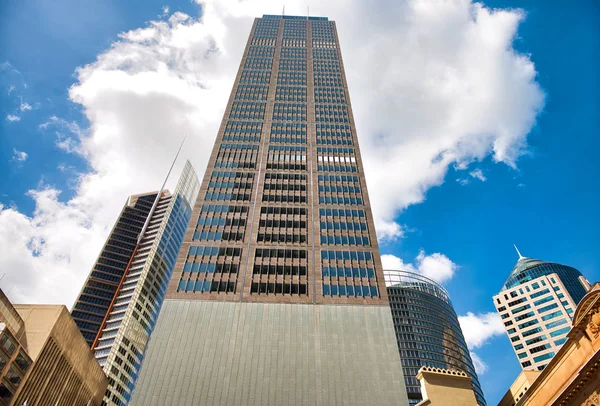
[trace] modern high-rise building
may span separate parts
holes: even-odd
[[[187,161],[173,196],[166,190],[131,196],[127,201],[96,262],[72,310],[72,315],[107,376],[109,384],[102,405],[124,405],[129,401],[146,348],[147,343],[155,325],[191,214],[193,203],[199,189],[199,181],[191,165]]]
[[[204,404],[217,405],[343,404],[370,405],[407,405],[407,399],[374,227],[335,23],[324,17],[266,16],[255,19],[168,290],[132,399],[132,405]]]
[[[542,370],[566,340],[572,323],[574,310],[589,288],[589,284],[577,269],[567,266],[524,257],[517,251],[519,258],[501,291],[493,297],[495,306],[500,315],[516,355],[523,369],[533,369]]]
[[[410,405],[416,405],[423,400],[422,386],[417,377],[420,367],[430,367],[442,370],[458,370],[464,372],[471,381],[471,387],[480,406],[486,405],[480,383],[455,311],[448,293],[440,284],[419,274],[398,270],[385,270],[384,272],[397,341],[402,361],[406,388]]]

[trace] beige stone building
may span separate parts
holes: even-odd
[[[34,406],[63,406],[79,405],[92,406],[99,405],[107,387],[107,379],[64,305],[12,305],[0,289],[0,405],[5,406],[21,405]]]
[[[472,378],[462,371],[444,369],[428,367],[422,367],[417,374],[417,379],[420,381],[423,400],[415,406],[477,406],[478,404],[471,382]]]
[[[553,405],[560,406],[575,405],[596,406],[600,405],[600,374],[598,370],[600,363],[600,283],[595,283],[591,290],[584,296],[574,313],[572,327],[565,342],[543,371],[537,373],[537,377],[525,371],[516,380],[498,406],[544,406]]]

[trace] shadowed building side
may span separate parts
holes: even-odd
[[[97,362],[65,306],[59,305],[12,305],[0,290],[0,404],[11,406],[21,406],[25,404],[39,406],[66,406],[77,405],[100,406],[107,384],[107,379]]]

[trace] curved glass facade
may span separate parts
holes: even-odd
[[[551,274],[556,273],[561,280],[576,305],[581,300],[586,293],[586,290],[579,280],[581,274],[577,269],[567,266],[559,264],[546,262],[521,256],[510,275],[506,281],[502,290],[510,289],[539,277]]]
[[[456,369],[466,372],[472,379],[472,385],[479,404],[486,405],[481,387],[461,329],[447,291],[440,285],[434,281],[420,275],[408,272],[395,270],[384,272],[397,340],[403,367],[406,387],[410,405],[415,405],[422,400],[420,385],[416,377],[420,367],[427,366],[448,369]]]

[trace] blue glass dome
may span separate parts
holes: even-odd
[[[504,285],[502,290],[510,289],[539,277],[551,274],[556,273],[572,298],[577,304],[587,292],[578,278],[583,275],[577,269],[563,265],[520,256],[520,257]]]

